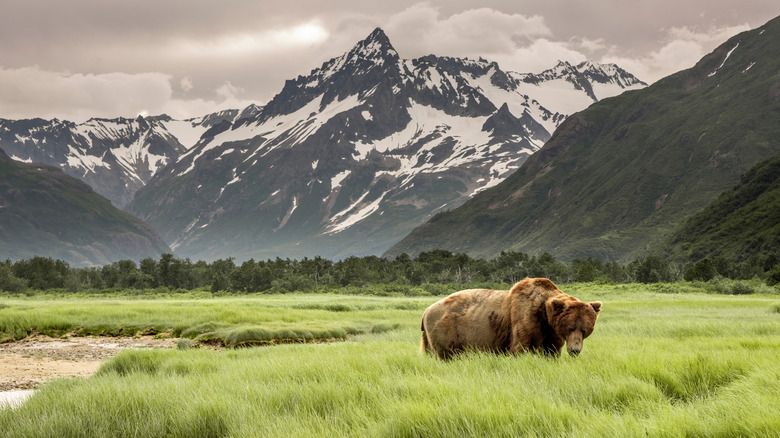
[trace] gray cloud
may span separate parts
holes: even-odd
[[[524,0],[481,1],[478,7],[465,0],[396,1],[302,0],[294,2],[177,0],[120,2],[101,0],[27,0],[6,4],[0,19],[0,117],[15,118],[41,116],[77,120],[92,116],[133,116],[140,113],[168,113],[177,117],[195,116],[221,108],[268,101],[283,86],[284,80],[310,71],[329,58],[340,55],[378,26],[383,27],[401,56],[407,58],[430,54],[479,57],[496,60],[506,69],[534,72],[550,66],[558,59],[574,61],[588,59],[616,62],[649,82],[690,65],[733,33],[763,24],[779,12],[775,1],[756,0],[743,4],[720,0],[615,2],[610,0],[551,2]]]

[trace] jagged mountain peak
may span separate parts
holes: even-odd
[[[592,69],[599,69],[601,66],[606,65],[615,65],[613,64],[599,64],[591,60],[587,60],[580,63],[576,66],[578,71],[582,71]]]
[[[168,122],[174,119],[169,115],[164,113],[158,115],[152,116],[148,116],[147,119],[151,121],[160,122]]]
[[[626,71],[613,63],[600,64],[589,60],[576,65],[575,69],[579,74],[583,75],[592,81],[601,83],[614,82],[625,88],[634,85],[639,85],[646,86],[647,84],[632,74]]]
[[[353,50],[360,49],[361,53],[368,57],[371,57],[378,54],[385,54],[394,53],[397,57],[397,53],[395,50],[386,34],[381,28],[377,27],[363,40],[357,43]]]
[[[225,121],[231,122],[236,119],[239,114],[239,109],[227,109],[208,114],[201,117],[191,119],[187,119],[187,121],[205,126],[210,127],[217,125]]]
[[[308,76],[300,75],[294,79],[287,80],[282,91],[269,101],[262,111],[257,112],[255,118],[239,120],[239,124],[262,123],[276,116],[289,114],[299,110],[322,95],[320,110],[332,102],[345,98],[348,94],[365,92],[375,85],[365,89],[369,82],[375,82],[376,77],[382,77],[387,70],[397,65],[399,57],[386,35],[380,28],[376,28],[372,33],[358,43],[348,52],[324,62],[321,67],[313,69]]]
[[[254,104],[250,104],[239,112],[235,119],[236,121],[251,120],[257,117],[261,112],[263,107],[259,105]]]
[[[363,40],[359,41],[349,52],[341,57],[336,59],[335,65],[342,69],[344,65],[358,64],[364,64],[366,61],[380,66],[394,62],[398,60],[399,56],[397,52],[392,45],[389,39],[382,29],[378,27]]]
[[[577,74],[578,70],[570,63],[568,61],[558,60],[555,66],[540,73],[539,76],[548,77],[555,77],[559,78],[569,76],[573,74]]]
[[[569,62],[564,60],[558,60],[556,64],[551,70],[558,71],[570,71],[575,70],[574,66]]]
[[[483,131],[491,133],[494,137],[500,135],[510,135],[516,133],[516,126],[520,125],[520,121],[510,110],[507,103],[503,103],[499,109],[491,116],[486,120],[482,127]]]

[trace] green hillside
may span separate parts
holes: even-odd
[[[686,219],[712,202],[722,192],[735,186],[750,167],[780,152],[780,54],[780,19],[774,19],[760,28],[734,36],[688,70],[666,77],[646,89],[628,92],[600,102],[568,118],[541,150],[532,156],[514,175],[495,187],[480,194],[459,208],[436,216],[393,247],[387,254],[415,253],[440,248],[481,256],[493,256],[506,249],[534,253],[548,252],[562,259],[594,257],[607,260],[627,260],[646,254],[666,240]]]
[[[100,265],[123,259],[137,260],[149,256],[156,257],[171,250],[151,227],[131,215],[116,208],[105,198],[97,194],[86,184],[51,166],[16,162],[0,150],[0,259],[19,259],[40,256],[62,259],[74,265]]]
[[[711,204],[689,219],[680,229],[675,232],[665,248],[671,248],[671,252],[676,258],[696,260],[706,257],[715,257],[722,256],[732,260],[743,260],[754,254],[771,255],[780,252],[780,153],[768,160],[761,162],[744,175],[737,186],[723,193]]]

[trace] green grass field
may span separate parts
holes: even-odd
[[[776,295],[725,296],[690,293],[696,289],[682,284],[650,287],[640,285],[614,286],[576,285],[561,288],[583,300],[601,300],[605,304],[593,335],[587,339],[580,357],[545,358],[532,355],[512,357],[471,353],[446,363],[418,353],[421,311],[438,297],[365,297],[326,295],[250,296],[202,299],[0,298],[0,331],[7,337],[21,336],[22,332],[138,333],[147,329],[205,340],[216,339],[227,345],[253,343],[253,330],[269,340],[276,334],[289,341],[321,337],[337,343],[290,343],[252,348],[125,351],[107,362],[89,379],[60,379],[45,385],[20,408],[0,410],[0,431],[6,437],[198,437],[357,436],[438,437],[469,436],[627,436],[682,437],[777,436],[780,431],[780,298]]]

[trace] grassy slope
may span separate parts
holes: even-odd
[[[698,62],[693,68],[668,77],[643,90],[632,91],[595,104],[565,121],[544,148],[502,184],[482,193],[456,210],[438,215],[393,247],[387,255],[441,248],[482,256],[492,256],[509,249],[533,253],[549,252],[562,258],[589,257],[627,260],[646,253],[684,221],[739,181],[739,177],[758,162],[780,152],[780,73],[780,19],[775,19],[758,29],[735,36]],[[738,42],[740,46],[723,62]]]
[[[777,252],[780,248],[780,154],[758,164],[743,176],[740,184],[719,196],[714,202],[688,220],[680,229],[676,231],[667,247],[672,248],[672,255],[682,259],[699,259],[705,257],[723,256],[730,259],[743,260],[753,254],[768,254]]]
[[[261,436],[771,436],[780,428],[776,409],[780,392],[780,304],[775,296],[736,297],[656,292],[643,286],[579,286],[568,287],[567,291],[585,300],[599,299],[606,303],[595,331],[579,358],[548,359],[530,355],[515,357],[471,355],[446,363],[418,353],[420,308],[436,298],[417,299],[314,296],[305,298],[308,306],[341,304],[373,307],[388,320],[399,324],[401,329],[380,334],[361,335],[343,343],[276,346],[258,349],[125,352],[106,363],[94,378],[57,380],[43,387],[21,408],[0,411],[0,428],[7,437],[168,436],[248,437]],[[227,322],[251,300],[257,308],[268,306],[283,320],[302,300],[297,296],[209,300],[219,321]],[[17,312],[24,302],[37,307],[41,301],[0,299],[6,306],[0,312]],[[187,303],[160,300],[156,307],[175,312]],[[129,312],[127,322],[142,318],[143,313],[132,313],[133,304],[120,300]],[[342,321],[355,321],[356,312],[335,312]],[[89,313],[89,300],[78,300],[82,312]],[[657,291],[674,292],[679,285],[660,286]],[[59,313],[62,318],[78,318],[78,314]],[[411,310],[391,309],[394,303]]]
[[[138,219],[114,207],[108,200],[93,192],[89,186],[74,178],[67,176],[56,168],[40,165],[31,165],[15,162],[0,151],[0,248],[0,258],[29,258],[37,255],[63,259],[75,265],[104,264],[121,259],[140,259],[147,256],[157,257],[160,253],[171,251],[153,229]]]

